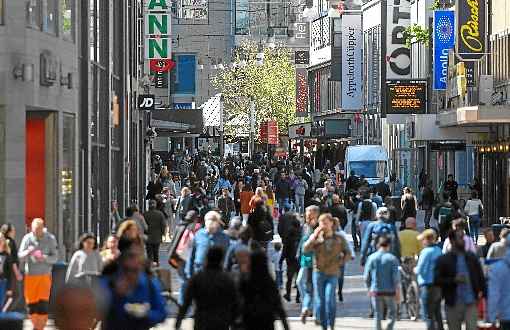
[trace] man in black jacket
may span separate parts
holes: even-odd
[[[280,210],[280,214],[283,214],[284,208],[290,204],[289,201],[290,196],[291,192],[291,186],[285,172],[284,171],[281,175],[280,179],[276,181],[276,191],[275,191],[279,209]]]
[[[148,258],[154,263],[159,264],[159,248],[162,241],[162,238],[166,231],[166,223],[164,214],[159,210],[157,208],[157,202],[154,200],[149,200],[149,210],[145,212],[144,217],[148,225],[146,246]]]
[[[478,299],[486,296],[486,284],[481,266],[475,254],[465,251],[464,234],[462,231],[450,231],[449,236],[450,242],[452,242],[452,251],[438,258],[435,271],[435,283],[442,288],[442,294],[446,304],[446,311],[448,327],[451,330],[461,330],[463,322],[466,324],[466,330],[477,330],[477,305]]]
[[[234,325],[235,320],[239,313],[239,302],[236,285],[230,275],[224,272],[222,268],[222,262],[224,255],[224,250],[220,247],[215,246],[208,249],[205,269],[193,275],[189,282],[187,287],[183,304],[179,310],[175,325],[175,329],[180,329],[182,321],[192,303],[195,302],[194,313],[194,329],[199,330],[227,330]]]

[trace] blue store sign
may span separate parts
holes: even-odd
[[[449,50],[455,48],[455,34],[454,15],[454,11],[444,10],[436,10],[434,13],[434,29],[433,33],[434,37],[433,53],[434,51],[433,74],[433,86],[434,90],[446,90],[447,86],[448,72],[448,56]]]

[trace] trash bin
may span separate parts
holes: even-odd
[[[54,303],[57,296],[59,292],[65,285],[65,278],[68,264],[64,262],[58,262],[53,265],[52,274],[52,284],[50,298],[50,303],[49,312],[50,316],[54,316]]]

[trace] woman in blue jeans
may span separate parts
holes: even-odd
[[[469,222],[470,228],[469,227],[470,234],[473,239],[474,243],[477,244],[481,222],[481,213],[483,210],[483,205],[481,201],[478,197],[478,191],[472,191],[470,199],[466,203],[464,209],[469,218]]]

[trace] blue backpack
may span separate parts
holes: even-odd
[[[368,254],[369,255],[377,251],[377,243],[380,237],[389,237],[391,242],[391,251],[393,252],[396,248],[398,237],[396,237],[394,228],[391,224],[387,223],[377,223],[372,227],[371,236],[371,242],[369,247]]]

